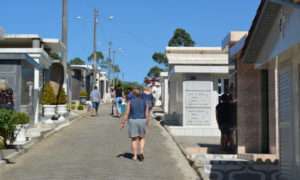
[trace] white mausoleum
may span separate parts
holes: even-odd
[[[228,54],[219,47],[167,47],[166,52],[169,65],[168,83],[169,87],[169,105],[167,120],[170,126],[171,134],[182,136],[205,136],[216,137],[220,136],[220,131],[219,131],[216,119],[216,111],[215,111],[219,96],[224,92],[224,85],[226,85],[228,81],[226,80],[229,72],[228,63]]]

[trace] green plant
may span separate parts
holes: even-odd
[[[17,123],[15,118],[12,118],[14,112],[10,110],[2,109],[0,109],[0,134],[3,138],[4,146],[6,147],[8,146],[7,141],[7,140],[11,140],[13,137],[14,130],[16,129]]]
[[[78,57],[75,58],[70,61],[70,64],[75,65],[85,65],[85,61]]]
[[[0,150],[5,148],[5,146],[3,137],[0,136]]]
[[[58,102],[56,103],[63,105],[61,104],[66,104],[67,102],[67,96],[65,91],[64,88],[61,88],[58,94],[58,98],[57,96]]]
[[[78,107],[78,110],[84,110],[84,107],[81,103]]]
[[[49,82],[45,84],[42,89],[41,99],[41,103],[44,105],[55,105],[56,103],[56,99],[53,88],[52,87]]]
[[[55,60],[61,60],[62,59],[60,55],[56,53],[50,53],[49,56]]]
[[[25,125],[23,124],[28,124],[30,122],[30,118],[26,113],[20,112],[14,112],[12,115],[12,121],[16,123],[16,124]]]
[[[71,110],[75,110],[76,109],[76,105],[74,104],[71,105]]]
[[[80,97],[87,97],[88,95],[89,94],[85,91],[83,90],[81,91],[80,92]]]

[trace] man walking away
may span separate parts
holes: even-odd
[[[126,123],[128,123],[128,129],[129,137],[131,140],[131,147],[133,156],[132,159],[135,160],[139,159],[141,161],[145,160],[144,159],[144,154],[145,138],[147,126],[149,126],[150,122],[149,117],[149,110],[148,106],[146,102],[142,96],[142,92],[138,88],[134,88],[133,92],[133,96],[135,96],[130,100],[129,100],[127,109],[124,118],[121,122],[120,127],[124,128]],[[139,150],[139,154],[138,156],[138,152]]]
[[[95,112],[95,115],[98,115],[98,110],[101,98],[100,92],[99,91],[96,85],[93,90],[90,94],[90,98],[92,102],[93,108]]]

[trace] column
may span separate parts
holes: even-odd
[[[34,89],[33,100],[34,112],[33,110],[34,118],[34,124],[37,124],[39,121],[39,114],[40,104],[39,99],[40,89],[39,85],[40,81],[40,70],[35,68],[34,71],[34,83],[33,87]]]

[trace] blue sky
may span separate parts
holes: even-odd
[[[92,13],[94,6],[100,10],[100,23],[98,27],[98,49],[106,53],[108,48],[108,42],[112,40],[114,49],[123,48],[117,53],[116,60],[124,74],[124,79],[130,81],[137,81],[142,82],[148,71],[154,64],[151,58],[154,51],[163,51],[174,30],[178,27],[186,29],[192,36],[198,46],[219,46],[221,42],[228,32],[232,30],[248,30],[254,17],[260,0],[254,0],[249,1],[241,0],[216,1],[208,0],[104,0],[69,0],[69,59],[76,57],[80,57],[84,59],[91,53],[92,47]],[[4,27],[7,33],[23,33],[38,34],[43,37],[56,38],[60,38],[61,26],[61,0],[1,0],[0,13],[0,26]],[[81,20],[76,19],[77,16],[82,16]],[[109,16],[114,16],[113,20],[108,19]]]

